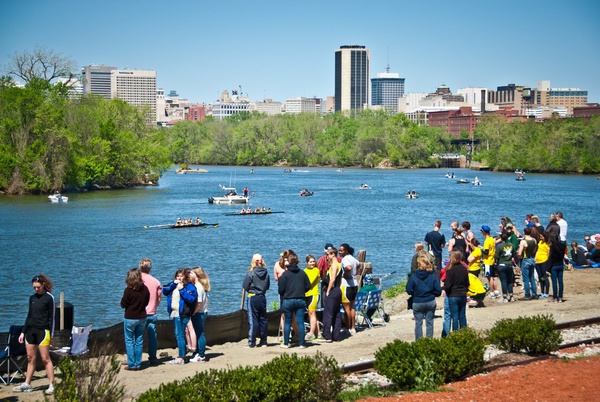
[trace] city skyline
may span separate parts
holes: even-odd
[[[254,100],[269,98],[278,101],[300,97],[316,97],[324,99],[335,94],[334,53],[341,45],[364,45],[371,53],[370,79],[385,71],[389,62],[390,71],[405,79],[405,93],[434,92],[439,85],[447,85],[455,93],[459,88],[484,87],[493,90],[497,87],[512,84],[535,87],[538,81],[550,80],[553,88],[578,88],[588,91],[588,102],[600,102],[600,81],[595,70],[600,63],[600,22],[600,5],[593,1],[560,2],[555,0],[518,2],[513,0],[490,4],[465,0],[449,3],[441,1],[426,2],[384,1],[376,3],[353,1],[255,2],[229,1],[226,6],[212,2],[192,2],[182,5],[162,3],[154,0],[123,2],[110,0],[100,3],[76,2],[69,0],[55,2],[6,0],[0,3],[0,11],[5,18],[0,28],[0,65],[4,66],[15,52],[32,51],[37,44],[76,60],[79,74],[82,67],[93,64],[116,66],[120,69],[156,70],[157,86],[167,93],[173,90],[191,102],[211,103],[218,99],[223,90],[238,90]]]

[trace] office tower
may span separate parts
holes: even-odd
[[[156,79],[156,71],[152,70],[115,70],[111,70],[111,94],[112,98],[118,98],[123,100],[132,105],[141,106],[149,105],[150,109],[150,113],[148,118],[148,122],[156,123],[157,94]]]
[[[371,105],[376,106],[381,106],[386,110],[392,114],[398,114],[398,99],[404,96],[404,88],[405,80],[404,78],[400,78],[398,73],[389,73],[389,66],[388,66],[385,73],[378,73],[376,78],[371,79],[372,92]]]
[[[340,47],[335,53],[335,111],[351,110],[355,111],[363,109],[369,103],[370,87],[370,51],[363,46],[357,45],[345,45]]]
[[[116,67],[100,65],[90,65],[82,68],[83,93],[87,94],[91,93],[100,95],[107,99],[111,99],[111,71],[116,69]]]

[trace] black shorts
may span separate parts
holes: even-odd
[[[27,344],[43,346],[50,346],[50,331],[36,328],[30,326],[25,334],[25,341]]]

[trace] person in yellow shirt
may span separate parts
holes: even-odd
[[[469,272],[469,285],[467,293],[468,299],[469,297],[468,304],[469,307],[485,307],[483,300],[484,300],[487,292],[485,288],[479,279],[473,273]]]
[[[316,258],[312,255],[308,255],[306,258],[307,266],[304,271],[308,277],[312,289],[308,290],[305,295],[309,318],[310,329],[308,333],[305,337],[306,340],[311,340],[317,338],[319,333],[316,313],[319,297],[319,292],[320,272],[317,266]]]
[[[500,291],[496,290],[496,287],[494,278],[495,274],[494,270],[495,256],[495,242],[494,238],[490,234],[490,230],[489,226],[484,225],[480,228],[482,233],[485,237],[485,239],[482,252],[483,256],[484,268],[485,275],[488,280],[490,295],[490,297],[495,298],[501,295]]]
[[[546,233],[541,233],[540,238],[536,252],[535,257],[535,268],[539,279],[540,289],[540,298],[547,298],[549,293],[550,286],[548,276],[548,270],[549,250],[548,237]]]
[[[481,269],[482,258],[483,256],[479,241],[475,238],[472,238],[470,243],[471,247],[471,252],[467,259],[469,266],[469,272],[473,274],[477,277],[479,276]]]

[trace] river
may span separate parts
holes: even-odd
[[[153,260],[152,274],[166,284],[179,267],[203,266],[211,278],[209,314],[221,314],[240,309],[241,284],[253,253],[261,253],[271,270],[281,251],[291,247],[304,262],[306,254],[322,255],[324,243],[348,243],[357,250],[365,249],[375,273],[396,272],[384,281],[385,288],[405,278],[415,242],[422,240],[437,218],[443,221],[442,232],[450,238],[450,220],[469,220],[481,241],[479,227],[484,224],[496,229],[501,216],[509,216],[521,231],[526,213],[538,214],[546,226],[549,214],[561,209],[569,225],[568,240],[583,241],[583,235],[600,232],[597,218],[600,214],[600,183],[595,176],[527,174],[524,182],[516,181],[513,173],[476,172],[456,168],[454,180],[445,178],[446,169],[408,170],[391,170],[304,168],[285,174],[281,168],[249,168],[203,166],[210,173],[175,174],[174,168],[164,173],[158,186],[71,194],[67,204],[51,204],[45,196],[0,196],[0,251],[4,285],[0,287],[0,331],[7,331],[10,325],[24,323],[28,297],[33,291],[29,280],[40,272],[53,279],[55,298],[64,291],[66,301],[74,304],[74,321],[77,326],[93,322],[95,328],[110,326],[122,320],[123,312],[120,306],[126,272],[145,256]],[[230,182],[240,191],[247,186],[253,196],[249,206],[264,206],[283,213],[264,216],[227,216],[223,214],[239,211],[240,207],[208,204],[207,198],[221,194],[218,184],[229,186]],[[207,223],[218,223],[218,228],[190,228],[174,230],[143,227],[172,223],[179,217],[193,218],[197,216]],[[484,185],[456,184],[458,178],[475,179],[476,174]],[[269,304],[278,299],[274,280],[267,298]],[[418,199],[405,199],[406,192],[413,189],[421,195]],[[302,187],[315,192],[312,197],[299,197]],[[159,319],[167,319],[165,302],[159,307]],[[360,183],[368,183],[373,189],[358,190]]]

